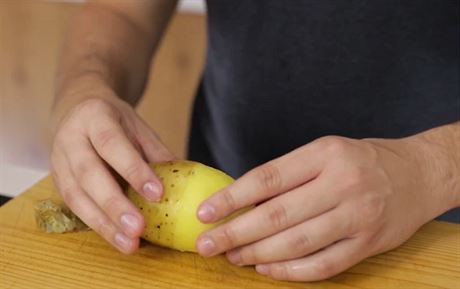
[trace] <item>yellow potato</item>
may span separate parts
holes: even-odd
[[[196,252],[195,243],[199,234],[216,226],[218,224],[204,224],[199,221],[196,216],[196,212],[199,204],[217,191],[227,186],[234,181],[231,177],[220,171],[197,162],[187,161],[171,161],[173,162],[157,163],[151,165],[155,173],[162,181],[164,188],[164,195],[159,203],[147,201],[130,187],[127,193],[128,198],[139,208],[145,217],[146,227],[142,237],[152,243],[182,251],[187,251]]]

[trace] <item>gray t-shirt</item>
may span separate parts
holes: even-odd
[[[255,166],[286,153],[319,137],[327,135],[339,135],[354,138],[378,137],[383,138],[397,138],[407,136],[460,119],[459,74],[459,0],[369,0],[219,0],[208,2],[208,48],[206,66],[195,104],[188,157],[219,167],[236,178]]]

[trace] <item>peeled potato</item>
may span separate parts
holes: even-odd
[[[164,194],[160,202],[151,202],[146,200],[130,187],[127,193],[128,198],[140,209],[145,218],[146,227],[142,237],[152,243],[182,251],[196,252],[195,243],[199,234],[216,226],[218,224],[203,224],[197,219],[196,214],[198,206],[215,192],[227,186],[234,181],[231,177],[220,171],[197,162],[183,160],[152,164],[151,166],[156,174],[162,181],[164,188]]]

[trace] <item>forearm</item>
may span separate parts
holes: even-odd
[[[158,1],[109,1],[91,1],[76,15],[71,24],[61,57],[56,86],[55,109],[55,114],[63,114],[69,108],[87,98],[106,95],[117,95],[133,105],[140,97],[143,90],[148,72],[151,56],[161,38],[162,33],[175,7],[175,1],[166,0]],[[104,93],[104,91],[113,91],[113,94]]]

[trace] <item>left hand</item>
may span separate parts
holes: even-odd
[[[410,138],[395,140],[371,139],[357,140],[328,135],[250,171],[228,187],[217,193],[200,205],[197,215],[203,223],[215,222],[241,208],[257,204],[255,208],[229,222],[202,234],[197,241],[197,249],[202,256],[211,256],[225,252],[229,261],[237,265],[256,265],[257,272],[275,279],[298,281],[314,281],[328,278],[345,270],[367,257],[392,249],[403,243],[422,225],[443,212],[444,208],[430,187],[426,158],[417,140]]]

